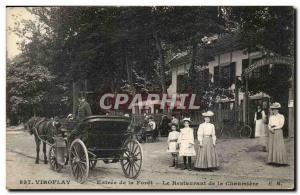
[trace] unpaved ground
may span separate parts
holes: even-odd
[[[220,169],[214,172],[184,171],[168,167],[170,163],[166,149],[165,137],[157,143],[152,143],[142,144],[144,152],[143,170],[137,180],[126,179],[123,174],[120,163],[106,164],[102,162],[98,162],[95,170],[90,171],[87,183],[83,184],[76,183],[71,176],[69,169],[66,167],[59,173],[50,170],[49,165],[45,165],[41,159],[40,164],[34,164],[35,152],[35,146],[33,137],[26,132],[20,131],[7,131],[7,154],[6,158],[7,166],[7,187],[11,189],[37,188],[40,189],[72,189],[76,188],[91,189],[112,189],[123,188],[136,189],[141,188],[145,189],[164,188],[173,189],[177,188],[186,189],[262,189],[292,189],[294,186],[294,140],[285,140],[289,161],[289,166],[285,167],[276,167],[270,166],[265,163],[267,153],[260,151],[256,145],[256,141],[252,139],[225,139],[217,141],[217,148],[221,165]],[[40,155],[42,160],[42,151]]]

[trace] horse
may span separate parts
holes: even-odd
[[[61,125],[60,123],[53,119],[49,119],[42,117],[31,117],[25,124],[25,126],[24,126],[26,130],[29,130],[30,135],[34,135],[36,146],[36,158],[35,163],[39,165],[39,158],[40,146],[41,142],[43,143],[44,163],[45,164],[49,163],[48,162],[46,152],[46,144],[53,144],[54,142],[53,137],[57,134],[59,129]]]

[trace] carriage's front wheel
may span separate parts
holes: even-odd
[[[50,165],[50,169],[58,172],[64,167],[62,165],[58,164],[56,156],[56,150],[55,145],[52,145],[49,150],[49,155]]]
[[[70,147],[69,159],[70,161],[70,166],[73,177],[80,183],[84,183],[87,180],[89,172],[89,161],[88,152],[84,143],[79,139],[75,139],[72,143]]]
[[[138,141],[134,140],[130,140],[124,143],[125,150],[120,160],[122,168],[123,171],[126,177],[129,178],[133,179],[137,178],[140,173],[143,161],[143,151],[141,146]]]

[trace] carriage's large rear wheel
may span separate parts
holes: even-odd
[[[130,140],[126,142],[125,141],[125,146],[124,146],[126,149],[121,157],[120,161],[121,163],[122,169],[126,177],[129,178],[133,179],[137,178],[140,173],[142,165],[143,159],[143,151],[141,146],[138,141],[134,140]]]
[[[70,162],[70,166],[73,177],[80,183],[84,183],[87,180],[89,172],[89,161],[88,152],[84,143],[79,139],[75,139],[72,143],[70,147],[70,154],[69,152],[70,157],[69,158]]]
[[[62,165],[58,164],[56,157],[56,150],[55,145],[52,145],[49,150],[49,155],[50,165],[50,169],[58,172],[64,167]]]

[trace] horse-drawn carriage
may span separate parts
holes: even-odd
[[[89,171],[95,167],[97,161],[102,160],[106,163],[115,163],[120,162],[123,172],[127,178],[131,178],[133,179],[137,178],[141,171],[143,160],[143,153],[141,145],[134,139],[133,132],[129,129],[130,121],[127,117],[111,116],[90,116],[78,122],[70,121],[62,125],[61,131],[54,138],[54,142],[49,151],[50,168],[56,171],[61,170],[64,165],[70,165],[70,169],[74,178],[80,183],[83,183],[88,179]]]

